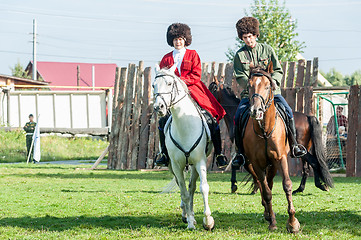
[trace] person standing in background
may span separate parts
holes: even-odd
[[[33,114],[30,114],[29,117],[29,122],[27,122],[23,128],[25,130],[26,134],[26,139],[27,155],[27,159],[29,155],[32,142],[32,140],[36,125],[36,122],[34,122],[34,118]],[[35,162],[33,159],[33,151],[31,151],[30,158],[29,157],[29,162],[32,161],[35,163]]]

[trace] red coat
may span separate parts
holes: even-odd
[[[185,82],[188,87],[190,94],[195,101],[204,109],[211,113],[211,115],[217,119],[218,123],[224,116],[226,114],[223,108],[205,85],[201,80],[201,62],[199,57],[196,51],[187,49],[186,50],[181,66],[181,77],[176,67],[175,74]],[[162,60],[160,64],[160,68],[171,68],[174,64],[173,51],[165,55]]]

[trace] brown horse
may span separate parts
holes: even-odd
[[[270,74],[270,70],[266,71],[260,68],[255,68],[251,70],[251,76],[248,82],[248,86],[250,99],[250,120],[246,125],[243,140],[244,151],[246,158],[246,164],[251,171],[253,170],[258,180],[261,192],[262,204],[265,208],[264,215],[265,219],[269,222],[269,229],[273,230],[277,228],[275,215],[272,209],[272,197],[273,179],[278,169],[283,180],[282,182],[288,205],[288,211],[289,217],[287,223],[287,231],[294,233],[299,232],[300,225],[296,217],[292,199],[292,183],[288,171],[287,155],[289,151],[288,141],[285,124],[276,109],[274,99],[273,88],[275,87]]]
[[[333,182],[327,166],[324,149],[322,141],[322,130],[319,121],[313,116],[308,116],[299,112],[294,112],[295,123],[297,132],[297,142],[305,146],[308,150],[307,154],[301,158],[303,167],[301,183],[297,190],[294,191],[293,194],[304,191],[306,182],[309,175],[310,167],[313,167],[314,175],[315,186],[324,191],[328,191],[329,187],[333,187]],[[219,82],[215,77],[214,81],[209,85],[209,89],[220,103],[227,113],[224,119],[232,142],[234,141],[234,117],[240,101],[236,96],[229,86]],[[233,193],[237,191],[237,184],[236,175],[237,167],[232,166],[231,188]],[[258,188],[258,184],[256,182],[256,178],[254,175],[253,194],[257,192]],[[251,172],[247,169],[248,172]]]

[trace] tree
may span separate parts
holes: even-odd
[[[286,61],[295,61],[297,53],[303,53],[302,49],[305,48],[304,43],[294,39],[299,35],[296,31],[297,25],[297,20],[292,19],[288,9],[285,6],[285,1],[281,6],[278,0],[258,0],[254,0],[254,5],[250,8],[250,13],[249,15],[245,9],[245,16],[252,16],[259,20],[260,24],[260,35],[257,42],[266,43],[272,47],[273,47],[281,62]],[[236,51],[244,45],[243,41],[237,37],[235,47],[234,49],[229,48],[226,54],[229,61],[233,61],[234,56]]]
[[[19,61],[18,61],[13,68],[10,67],[12,74],[12,76],[23,78],[31,79],[31,77],[25,69],[21,64]]]

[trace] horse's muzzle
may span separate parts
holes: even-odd
[[[251,114],[250,113],[251,118],[255,119],[255,120],[259,121],[263,120],[264,114],[264,112],[262,108],[255,108],[252,106],[250,110]]]
[[[166,111],[164,104],[158,104],[160,105],[155,105],[154,107],[154,111],[160,116],[164,116]]]

